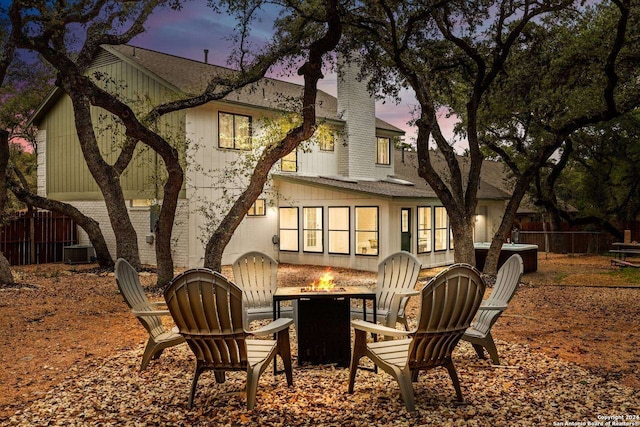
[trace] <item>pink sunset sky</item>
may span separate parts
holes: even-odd
[[[231,39],[236,22],[232,19],[216,13],[203,2],[186,2],[181,11],[176,12],[166,9],[157,10],[147,22],[146,32],[132,40],[131,44],[165,53],[197,60],[204,61],[204,49],[208,49],[208,63],[226,66],[227,58],[233,46]],[[418,104],[412,91],[405,90],[401,91],[401,100],[398,104],[392,100],[376,102],[376,116],[407,132],[404,140],[410,143],[415,140],[416,128],[407,124],[412,118],[412,111],[416,109]],[[260,21],[255,23],[251,29],[256,45],[271,38],[274,13],[267,10]],[[319,89],[336,96],[337,78],[334,73],[326,73],[325,78],[319,82]],[[455,118],[447,118],[442,114],[440,121],[444,135],[451,140]],[[276,69],[269,76],[302,84],[302,79],[295,75],[282,75],[281,69]],[[459,141],[456,145],[459,152],[465,148]]]

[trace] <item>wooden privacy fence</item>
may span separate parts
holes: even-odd
[[[46,211],[39,211],[34,213],[22,212],[15,214],[8,218],[4,225],[0,226],[0,249],[11,265],[20,265],[50,263],[63,261],[63,247],[77,243],[77,226],[69,217]]]
[[[552,232],[536,231],[519,231],[519,243],[526,244],[534,244],[538,246],[539,252],[568,253],[574,254],[579,253],[601,253],[605,252],[609,249],[611,237],[606,233],[587,231],[556,231]]]

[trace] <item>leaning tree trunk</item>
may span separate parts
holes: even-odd
[[[7,178],[6,174],[10,156],[9,143],[9,134],[5,129],[0,129],[0,217],[4,217],[4,211],[7,199],[7,188],[6,184]],[[0,283],[7,284],[14,284],[14,279],[10,267],[10,265],[4,254],[0,253]]]
[[[272,146],[267,147],[263,152],[255,167],[248,186],[240,196],[207,242],[205,253],[204,266],[221,272],[222,256],[225,248],[250,207],[255,201],[262,191],[272,166],[278,160],[295,149],[301,142],[311,137],[316,130],[316,112],[317,82],[322,76],[323,55],[334,50],[342,36],[342,25],[338,11],[338,1],[332,0],[327,3],[328,29],[324,36],[310,44],[308,60],[298,69],[298,74],[304,76],[304,84],[302,104],[302,124],[289,132],[284,139]]]
[[[96,252],[97,260],[101,268],[112,268],[114,263],[101,230],[98,222],[91,218],[85,215],[72,205],[42,197],[29,192],[21,186],[16,181],[9,179],[7,182],[9,188],[19,200],[28,205],[63,214],[68,216],[79,226],[86,232]]]
[[[156,261],[158,269],[158,286],[165,286],[173,277],[173,261],[171,253],[171,238],[178,200],[184,177],[184,173],[180,163],[178,151],[157,134],[140,123],[130,107],[95,87],[83,76],[70,73],[64,81],[65,89],[72,99],[74,106],[76,128],[86,162],[104,197],[112,227],[116,235],[117,257],[127,259],[136,269],[141,266],[136,233],[127,211],[119,178],[129,160],[119,164],[120,158],[113,167],[105,162],[100,152],[92,126],[89,101],[95,106],[102,108],[117,116],[126,128],[126,135],[129,141],[134,143],[131,148],[135,146],[135,142],[140,141],[152,148],[164,161],[168,175],[164,188],[163,201],[157,226],[156,241]],[[71,93],[66,89],[81,88]],[[121,159],[126,159],[131,157],[125,156]]]
[[[521,201],[524,196],[532,178],[531,174],[524,177],[524,173],[515,188],[504,212],[501,222],[492,239],[483,270],[484,273],[491,274],[497,274],[500,251],[505,240],[511,231],[514,222],[516,218],[516,213]]]
[[[173,226],[177,208],[179,195],[184,179],[184,173],[179,163],[177,150],[170,150],[166,154],[163,149],[161,154],[165,162],[168,173],[168,177],[164,187],[164,193],[163,202],[157,226],[156,243],[157,285],[164,288],[174,276],[174,266],[171,251],[171,241]]]
[[[132,224],[126,207],[126,203],[120,182],[120,178],[114,168],[107,164],[100,153],[93,127],[90,110],[90,103],[88,97],[74,91],[74,79],[63,79],[63,88],[71,98],[73,105],[76,130],[86,163],[103,196],[112,228],[115,233],[117,257],[126,259],[135,269],[140,269],[141,265],[136,231]],[[76,86],[80,86],[80,82],[75,82]]]

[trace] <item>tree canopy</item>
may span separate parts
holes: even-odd
[[[363,72],[372,77],[372,89],[395,96],[403,85],[413,88],[420,106],[416,122],[418,133],[416,144],[419,159],[418,172],[436,192],[447,211],[456,242],[455,257],[457,261],[473,262],[473,226],[482,161],[488,153],[503,160],[515,179],[510,200],[506,205],[502,222],[495,232],[485,270],[495,270],[499,248],[510,229],[518,206],[537,174],[578,129],[613,118],[634,108],[638,101],[636,67],[638,7],[629,1],[601,2],[592,6],[580,1],[560,0],[542,2],[529,0],[396,2],[380,0],[372,3],[354,5],[348,18],[350,39],[349,50],[364,50]],[[437,119],[443,108],[460,119],[456,130],[469,144],[466,161],[467,168],[462,169],[452,141],[445,139]],[[444,172],[434,167],[432,145],[448,166]]]
[[[154,124],[160,117],[173,112],[202,105],[225,96],[235,90],[260,79],[275,64],[288,61],[294,64],[301,58],[308,58],[297,71],[306,78],[300,114],[303,120],[301,125],[293,129],[279,142],[267,148],[258,162],[248,187],[231,209],[210,241],[206,263],[218,269],[222,252],[239,222],[260,193],[266,176],[275,161],[295,148],[299,142],[311,136],[315,128],[315,98],[317,82],[321,77],[326,53],[332,50],[340,38],[339,17],[336,1],[303,2],[289,5],[276,21],[273,36],[258,48],[253,49],[248,37],[252,23],[258,17],[264,1],[244,2],[229,1],[211,2],[213,9],[238,18],[236,46],[231,62],[239,72],[215,77],[201,94],[166,101],[141,114],[115,93],[100,83],[101,77],[85,72],[102,45],[126,43],[143,31],[146,20],[157,6],[179,9],[181,3],[155,0],[122,3],[117,1],[86,0],[72,3],[65,2],[26,4],[14,1],[8,10],[11,47],[35,51],[57,70],[56,85],[70,97],[73,105],[76,131],[85,160],[94,179],[102,192],[116,238],[117,256],[125,258],[138,268],[140,263],[136,232],[129,217],[119,178],[129,165],[138,142],[145,144],[159,155],[167,172],[163,185],[163,197],[156,232],[156,258],[159,270],[158,281],[162,286],[173,277],[173,262],[171,254],[171,237],[178,200],[184,179],[179,150],[155,130]],[[91,114],[92,109],[98,108],[111,115],[125,130],[126,138],[114,163],[107,162],[103,156],[96,138],[96,127]],[[313,21],[305,14],[311,11],[325,15],[328,24]],[[113,263],[105,247],[95,249],[103,256],[105,263]]]
[[[629,2],[604,2],[580,9],[569,8],[558,15],[557,19],[532,23],[523,34],[515,48],[502,76],[486,97],[483,112],[481,134],[488,153],[502,159],[516,177],[528,176],[527,180],[521,180],[523,185],[536,184],[537,203],[551,213],[552,227],[559,227],[561,205],[555,190],[556,183],[562,170],[578,152],[585,152],[588,135],[602,135],[601,130],[611,126],[610,120],[623,117],[636,109],[640,100],[640,90],[637,67],[638,60],[639,10]],[[609,154],[614,154],[615,139],[600,140],[599,145],[610,146]],[[574,197],[563,197],[564,201],[573,204]],[[571,219],[565,211],[564,219]]]

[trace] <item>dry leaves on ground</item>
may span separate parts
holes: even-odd
[[[0,425],[376,425],[523,425],[597,421],[603,416],[640,415],[637,372],[640,351],[636,343],[640,324],[639,289],[584,287],[602,282],[603,277],[614,271],[605,257],[559,257],[547,260],[541,255],[538,272],[523,276],[524,283],[494,329],[504,367],[493,367],[485,360],[478,360],[466,342],[461,344],[454,355],[468,405],[455,405],[453,388],[445,370],[437,368],[423,375],[416,387],[418,414],[413,417],[406,413],[396,385],[388,375],[359,371],[354,395],[346,394],[347,370],[330,367],[295,367],[293,388],[287,388],[283,377],[265,373],[262,377],[255,411],[246,411],[243,394],[244,374],[233,374],[228,382],[220,387],[205,373],[199,383],[195,409],[187,411],[186,403],[194,362],[186,346],[169,349],[143,373],[137,371],[147,334],[128,311],[110,273],[92,271],[93,266],[46,265],[19,269],[18,279],[33,286],[17,289],[8,287],[0,291],[0,345]],[[282,266],[278,275],[281,283],[294,284],[316,277],[321,267]],[[375,274],[336,269],[335,275],[360,284],[374,284]],[[573,274],[586,272],[591,283],[575,281]],[[142,279],[147,286],[153,284],[154,276],[144,272]],[[425,271],[423,282],[436,272]]]
[[[243,391],[245,374],[231,373],[225,385],[216,384],[211,374],[203,374],[199,383],[194,408],[187,411],[186,404],[194,360],[187,346],[171,348],[144,373],[137,370],[142,347],[104,359],[96,359],[79,370],[70,373],[70,378],[52,389],[42,398],[16,413],[7,420],[11,426],[48,425],[52,426],[83,425],[278,425],[293,426],[316,425],[366,426],[377,425],[455,425],[528,426],[536,424],[551,425],[552,421],[563,422],[594,422],[604,416],[638,414],[638,391],[591,374],[575,365],[549,358],[520,345],[502,343],[498,344],[506,367],[493,367],[486,361],[479,361],[469,344],[461,344],[454,355],[468,404],[456,404],[454,391],[446,371],[441,368],[424,373],[415,385],[417,414],[406,413],[396,385],[388,374],[358,371],[354,395],[346,392],[348,370],[331,367],[297,367],[294,371],[294,386],[287,387],[283,374],[275,377],[269,372],[261,377],[255,410],[247,411]]]

